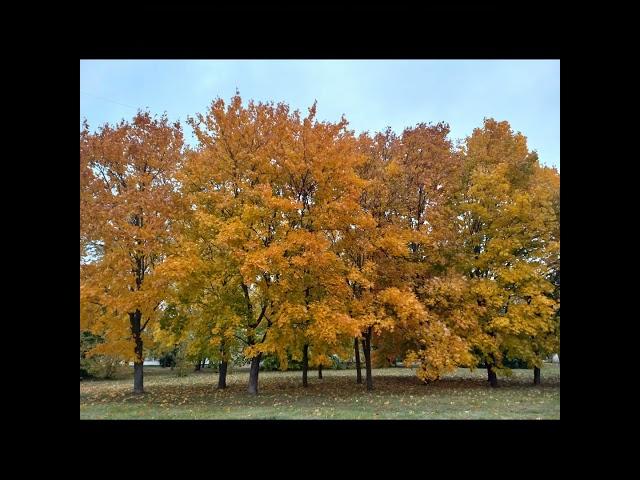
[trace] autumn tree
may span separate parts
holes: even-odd
[[[315,364],[329,364],[326,355],[347,336],[352,337],[358,329],[347,311],[348,307],[344,300],[348,293],[348,287],[344,281],[346,268],[340,257],[339,242],[345,231],[357,225],[363,219],[358,210],[360,179],[356,176],[355,168],[361,160],[356,141],[343,118],[339,123],[320,122],[315,119],[317,105],[313,104],[306,118],[300,118],[298,111],[290,115],[285,129],[281,129],[273,155],[276,176],[272,184],[294,208],[283,212],[283,219],[286,223],[288,233],[280,241],[286,263],[282,265],[278,276],[281,307],[278,318],[278,332],[273,335],[269,342],[284,361],[287,350],[291,349],[295,359],[301,351],[303,386],[307,386],[307,374],[311,349],[315,349]]]
[[[461,188],[456,197],[457,217],[461,237],[459,264],[461,270],[469,280],[470,289],[479,308],[479,333],[474,339],[474,346],[487,366],[488,377],[492,386],[497,386],[496,368],[500,370],[505,352],[532,358],[529,354],[533,339],[551,331],[556,302],[548,297],[554,286],[545,278],[550,256],[560,246],[550,235],[555,217],[552,204],[537,192],[535,179],[539,166],[537,154],[528,150],[524,136],[511,130],[508,123],[486,119],[483,128],[476,129],[466,142],[464,149],[464,166],[461,176]]]
[[[153,339],[166,349],[180,345],[187,357],[199,366],[205,357],[220,363],[219,388],[225,388],[228,359],[238,351],[251,361],[248,392],[257,395],[260,362],[264,354],[276,355],[284,369],[289,357],[303,362],[302,385],[308,386],[308,366],[330,365],[330,355],[352,350],[356,358],[357,382],[361,384],[360,345],[364,358],[367,390],[373,389],[372,357],[418,364],[417,376],[427,383],[460,366],[472,366],[479,360],[485,362],[492,387],[506,355],[526,360],[534,369],[534,383],[539,383],[542,358],[559,349],[559,173],[540,165],[536,153],[528,150],[525,136],[513,132],[508,123],[488,119],[457,150],[450,142],[448,124],[419,124],[396,135],[390,128],[371,137],[367,132],[356,138],[344,118],[337,122],[318,122],[315,103],[304,118],[284,104],[243,102],[238,94],[227,104],[219,98],[189,121],[199,142],[194,150],[183,151],[181,127],[141,112],[132,120],[91,133],[86,125],[80,133],[80,231],[81,327],[105,338],[93,351],[134,361],[134,392],[143,393],[143,347]]]
[[[217,190],[210,188],[207,170],[202,172],[202,152],[188,151],[182,170],[177,175],[184,208],[183,213],[174,226],[175,246],[165,262],[165,272],[172,280],[171,288],[166,291],[175,314],[164,318],[162,329],[158,334],[166,345],[186,343],[187,354],[194,360],[205,358],[218,362],[218,388],[226,389],[226,376],[231,356],[239,350],[246,311],[245,297],[240,284],[241,278],[234,262],[220,236],[223,223],[217,221],[219,212],[216,204]]]
[[[361,221],[344,231],[341,240],[341,257],[348,268],[346,281],[350,288],[349,314],[356,322],[359,328],[365,363],[366,385],[368,390],[373,389],[372,368],[372,344],[375,335],[379,337],[385,330],[392,330],[394,319],[389,316],[382,316],[377,299],[386,289],[403,287],[403,269],[409,254],[410,232],[395,219],[401,186],[397,167],[392,161],[396,140],[392,131],[388,128],[384,133],[375,135],[372,139],[366,132],[359,137],[359,148],[364,158],[357,168],[358,174],[363,181],[359,201]],[[361,382],[358,337],[354,343],[357,372],[357,383]]]
[[[372,388],[370,372],[372,340],[377,342],[377,357],[381,360],[407,357],[409,363],[421,358],[424,372],[425,352],[428,347],[432,358],[439,357],[466,358],[464,341],[456,334],[450,334],[444,319],[430,316],[428,310],[420,302],[427,279],[445,271],[446,258],[441,251],[451,236],[449,213],[445,208],[451,189],[451,179],[459,168],[460,160],[452,153],[448,125],[440,123],[436,125],[419,124],[414,128],[406,129],[399,138],[389,129],[372,137],[362,135],[360,141],[366,160],[358,172],[366,182],[361,198],[361,207],[373,218],[375,229],[357,232],[353,242],[355,255],[352,261],[356,272],[360,273],[359,281],[352,281],[354,296],[363,320],[363,345],[367,367],[367,389]],[[453,365],[443,363],[429,379],[436,378]]]
[[[407,231],[409,254],[398,270],[405,298],[387,294],[387,309],[391,306],[388,301],[394,298],[395,308],[399,314],[396,331],[387,332],[381,340],[382,347],[391,355],[405,357],[405,363],[419,362],[418,375],[425,382],[437,379],[443,374],[469,362],[468,345],[465,339],[469,332],[468,325],[469,315],[462,315],[462,293],[465,289],[457,277],[449,275],[450,258],[455,250],[455,231],[451,219],[454,214],[450,202],[461,166],[461,157],[455,152],[448,136],[451,129],[443,122],[435,124],[419,124],[412,128],[406,128],[397,140],[389,165],[396,191],[393,212],[393,222]],[[388,352],[392,345],[395,350]]]
[[[529,225],[530,233],[538,239],[535,251],[528,245],[524,248],[528,250],[520,253],[532,255],[527,265],[535,266],[531,274],[514,283],[512,288],[513,296],[507,313],[517,316],[528,323],[530,330],[512,341],[509,346],[511,355],[524,360],[534,369],[534,384],[540,384],[540,372],[543,359],[559,350],[559,274],[560,262],[559,239],[559,174],[553,169],[536,165],[527,191],[529,205],[522,210],[530,209],[526,214],[536,221],[534,225]],[[544,295],[544,308],[533,306],[542,303],[543,298],[536,302],[536,295]]]
[[[183,142],[181,127],[178,123],[170,124],[166,116],[154,119],[148,112],[139,112],[130,123],[123,121],[116,126],[105,125],[95,133],[90,133],[86,124],[80,135],[81,193],[81,247],[87,255],[81,258],[80,273],[81,327],[103,336],[106,341],[95,348],[96,352],[113,354],[134,362],[134,393],[143,393],[144,336],[148,325],[160,316],[166,282],[160,267],[172,238],[171,233],[172,220],[178,215],[178,204],[174,202],[175,188],[174,174],[180,165]]]
[[[220,263],[216,281],[226,278],[224,290],[233,289],[233,298],[241,298],[242,314],[227,323],[231,329],[224,329],[244,344],[244,354],[251,362],[248,391],[257,395],[259,367],[262,355],[272,349],[272,345],[265,343],[272,328],[282,294],[279,288],[280,271],[287,263],[281,241],[289,229],[283,215],[297,209],[284,195],[280,186],[274,180],[278,175],[273,153],[278,138],[286,133],[289,112],[287,106],[249,102],[248,106],[243,106],[240,96],[236,94],[228,105],[221,99],[214,101],[206,113],[189,119],[199,141],[197,152],[189,159],[181,182],[197,221],[197,233],[191,239],[200,243],[198,256],[209,255]],[[196,273],[206,279],[214,276],[211,263],[207,258]],[[188,261],[182,267],[191,268]]]

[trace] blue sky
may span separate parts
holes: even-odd
[[[543,164],[560,168],[560,62],[556,60],[222,60],[167,61],[149,60],[81,60],[80,65],[80,120],[87,118],[92,130],[103,124],[132,118],[138,108],[149,108],[152,113],[167,113],[170,119],[182,121],[188,143],[193,143],[191,129],[183,123],[189,115],[205,111],[212,100],[219,96],[227,102],[237,89],[244,100],[285,102],[304,113],[314,100],[318,100],[317,119],[337,121],[343,113],[356,133],[366,130],[373,132],[383,130],[388,124],[398,133],[415,123],[446,121],[451,127],[451,139],[463,139],[487,117],[509,121],[513,129],[527,135],[529,148],[537,150]]]

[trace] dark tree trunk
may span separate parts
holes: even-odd
[[[219,367],[219,372],[218,389],[222,389],[226,388],[226,378],[228,361],[221,361]]]
[[[369,327],[365,336],[363,340],[363,347],[365,359],[366,373],[366,382],[367,390],[372,390],[373,388],[372,378],[371,363],[371,341],[372,329],[373,328]]]
[[[140,394],[144,393],[143,382],[143,363],[136,360],[134,363],[134,394]]]
[[[141,336],[142,332],[141,325],[141,314],[140,310],[136,310],[135,313],[130,314],[131,331],[135,342],[134,353],[135,353],[134,364],[134,394],[140,394],[144,393],[143,380],[143,363],[144,359],[143,354],[143,341]]]
[[[254,395],[258,395],[258,385],[259,369],[262,353],[261,353],[254,357],[251,361],[250,376],[249,378],[248,393]]]
[[[540,385],[541,381],[540,372],[540,368],[534,366],[534,385]]]
[[[307,377],[308,373],[308,349],[309,345],[305,344],[303,347],[302,371],[302,379],[303,387],[307,387],[308,385]]]
[[[357,384],[361,384],[362,382],[361,368],[360,359],[360,352],[358,338],[355,338],[354,341],[355,358],[356,366],[357,380]]]
[[[206,365],[206,359],[205,357],[202,361],[201,366],[202,369],[204,369]]]
[[[195,366],[195,371],[200,371],[201,367],[201,362],[199,359]]]
[[[487,366],[488,375],[490,384],[492,388],[494,388],[498,387],[497,375],[492,365],[488,363]]]
[[[224,339],[221,342],[219,351],[221,355],[221,360],[219,364],[219,372],[218,389],[222,389],[226,388],[226,378],[228,362],[225,358],[225,344]]]
[[[323,378],[322,373],[322,365],[321,363],[318,367],[318,378],[321,379]]]

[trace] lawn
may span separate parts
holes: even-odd
[[[424,385],[416,378],[413,370],[400,368],[373,369],[374,391],[368,393],[364,386],[355,384],[355,370],[324,370],[322,379],[317,379],[317,371],[309,371],[309,385],[306,389],[301,386],[301,372],[260,372],[260,394],[255,398],[246,393],[248,375],[247,371],[231,371],[227,378],[228,389],[217,391],[217,374],[209,369],[192,373],[186,377],[177,377],[174,371],[157,367],[145,367],[145,394],[137,396],[132,394],[132,373],[116,380],[80,381],[80,419],[447,419],[560,419],[560,369],[558,364],[545,364],[542,370],[542,384],[534,387],[532,370],[513,370],[511,377],[499,377],[501,388],[491,389],[486,382],[486,370],[459,369],[434,384]]]

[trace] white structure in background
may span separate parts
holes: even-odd
[[[160,364],[159,360],[153,359],[146,359],[142,362],[144,366],[160,366]],[[209,365],[209,363],[210,363],[208,359],[205,359],[205,365]],[[133,362],[129,362],[130,367],[131,366],[135,365],[134,364]]]
[[[552,359],[552,363],[560,363],[560,360],[558,354],[553,354]]]
[[[143,365],[145,366],[149,365],[152,366],[159,366],[160,364],[159,360],[150,359],[146,359],[143,361]],[[134,365],[134,362],[129,362],[129,365],[132,366]]]

